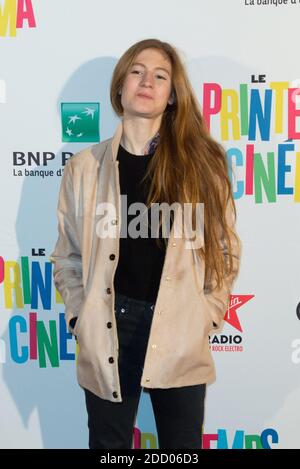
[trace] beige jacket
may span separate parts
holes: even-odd
[[[120,189],[117,153],[122,132],[122,121],[113,137],[79,152],[67,161],[62,178],[58,204],[58,239],[50,258],[54,265],[54,282],[65,304],[65,317],[69,331],[77,336],[79,351],[77,362],[77,378],[80,385],[102,398],[114,402],[122,402],[118,368],[118,340],[114,308],[114,278],[119,256],[119,230],[121,226]],[[140,385],[147,388],[171,388],[210,382],[215,379],[215,369],[209,346],[209,334],[213,329],[213,321],[220,327],[227,309],[233,283],[239,270],[241,244],[233,241],[235,274],[227,278],[223,289],[210,291],[204,283],[205,266],[192,249],[186,249],[184,238],[174,238],[176,215],[169,239],[154,312]],[[111,202],[116,208],[116,216],[110,221],[116,235],[101,240],[96,231],[100,216],[97,212],[97,205],[102,202]],[[78,316],[74,331],[69,325],[70,318]],[[228,209],[228,221],[234,230],[232,211]]]

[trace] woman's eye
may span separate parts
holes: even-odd
[[[131,74],[132,73],[137,74],[143,73],[142,71],[138,70],[132,70]],[[160,75],[156,75],[157,78],[165,80],[167,79],[165,77]]]

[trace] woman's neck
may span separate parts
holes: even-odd
[[[123,131],[120,143],[127,151],[133,154],[138,155],[142,155],[147,154],[154,151],[159,141],[159,134],[157,125],[144,125],[148,123],[147,121],[142,123],[137,124],[136,122],[130,121],[123,121]]]

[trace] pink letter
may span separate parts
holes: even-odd
[[[135,426],[133,430],[134,438],[134,449],[141,449],[141,431],[136,427]]]
[[[222,90],[219,84],[213,83],[208,83],[203,85],[203,116],[207,126],[208,130],[210,130],[210,119],[211,115],[216,114],[220,111],[221,107],[222,99]],[[211,104],[211,96],[213,92],[215,99],[214,105]]]
[[[4,279],[5,264],[4,260],[2,256],[0,256],[0,283],[2,283]]]
[[[23,23],[26,18],[28,20],[28,24],[30,28],[35,28],[36,24],[32,5],[31,0],[18,0],[17,18],[17,22],[16,27],[19,28],[23,28]]]
[[[203,449],[211,449],[210,443],[213,441],[217,441],[218,439],[218,435],[216,434],[203,434],[202,441],[202,445]]]
[[[296,118],[300,116],[300,109],[296,108],[297,99],[296,96],[300,95],[300,88],[291,88],[289,89],[288,90],[288,139],[299,139],[300,137],[300,132],[296,132]]]
[[[37,359],[37,314],[35,313],[30,313],[29,316],[30,337],[30,359],[35,360]]]
[[[245,190],[245,194],[250,195],[254,194],[253,193],[253,185],[254,165],[254,145],[252,144],[248,144],[250,145],[246,145],[246,179],[245,184],[246,188]]]

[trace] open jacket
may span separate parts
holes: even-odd
[[[79,348],[77,363],[77,377],[80,386],[89,390],[101,398],[114,402],[122,402],[118,368],[118,339],[114,307],[114,277],[119,257],[119,234],[121,219],[119,172],[117,154],[123,128],[122,120],[113,137],[79,152],[68,160],[65,166],[60,189],[58,204],[58,239],[50,258],[54,265],[54,283],[65,304],[65,317],[69,332],[77,336]],[[240,239],[232,237],[234,260],[234,273],[226,278],[221,290],[204,284],[205,264],[191,248],[187,249],[183,238],[174,237],[175,215],[174,224],[169,237],[157,298],[155,305],[140,385],[146,388],[170,388],[212,382],[215,378],[215,369],[209,346],[209,335],[215,327],[220,328],[228,306],[233,283],[239,270],[241,247]],[[110,222],[114,235],[104,239],[99,236],[99,221],[101,217],[97,210],[98,204],[110,203],[117,209]],[[226,219],[236,235],[232,209],[228,207]],[[74,317],[78,317],[74,328],[68,323]],[[200,235],[196,245],[199,249]],[[223,244],[225,256],[227,251]]]

